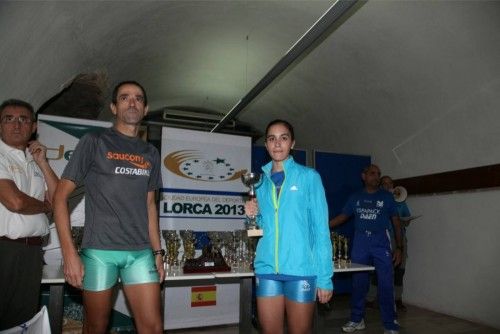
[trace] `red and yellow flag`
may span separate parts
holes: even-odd
[[[216,286],[201,286],[197,287],[191,287],[191,307],[195,307],[208,306],[216,305]]]

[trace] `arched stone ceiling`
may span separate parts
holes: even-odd
[[[500,1],[388,1],[382,0],[365,2],[339,27],[282,75],[237,117],[261,129],[271,119],[278,117],[290,120],[296,127],[298,146],[335,152],[372,155],[375,161],[395,176],[409,176],[496,163],[500,160],[500,151],[495,148],[499,141],[500,71]],[[226,112],[269,70],[292,45],[334,2],[328,1],[53,1],[17,2],[2,1],[0,5],[0,99],[16,97],[28,100],[38,107],[55,95],[80,73],[102,72],[108,79],[108,87],[123,79],[136,79],[147,87],[152,109],[168,106],[187,106]],[[100,118],[109,117],[104,109]]]

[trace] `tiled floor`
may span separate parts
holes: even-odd
[[[407,305],[408,309],[407,312],[399,314],[399,321],[401,325],[401,334],[500,334],[500,330],[480,325],[467,321]],[[348,320],[349,314],[349,296],[336,296],[331,309],[320,308],[319,313],[320,321],[324,321],[325,328],[322,332],[330,334],[342,333],[341,326]],[[238,334],[238,327],[235,325],[221,326],[191,329],[173,330],[165,331],[169,334]],[[378,309],[367,309],[366,316],[365,322],[367,327],[364,331],[359,331],[360,334],[382,334],[383,330]],[[251,334],[258,333],[258,330],[253,330]]]

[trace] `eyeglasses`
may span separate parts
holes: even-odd
[[[2,123],[5,123],[10,124],[15,123],[24,124],[28,124],[32,123],[33,120],[28,116],[17,116],[7,115],[1,118]]]

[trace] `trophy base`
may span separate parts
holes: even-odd
[[[212,246],[208,246],[203,249],[201,256],[195,259],[187,259],[183,267],[183,273],[197,273],[220,272],[231,272],[231,267],[227,265],[223,258],[221,253],[217,250],[212,251]]]
[[[263,236],[263,230],[261,229],[250,229],[246,231],[248,232],[247,233],[248,237],[259,237]]]
[[[184,266],[183,269],[183,273],[186,274],[206,273],[219,272],[231,272],[231,267],[227,266],[214,266],[210,265],[206,266],[200,265],[196,265],[198,266],[191,266],[193,267],[188,266]]]

